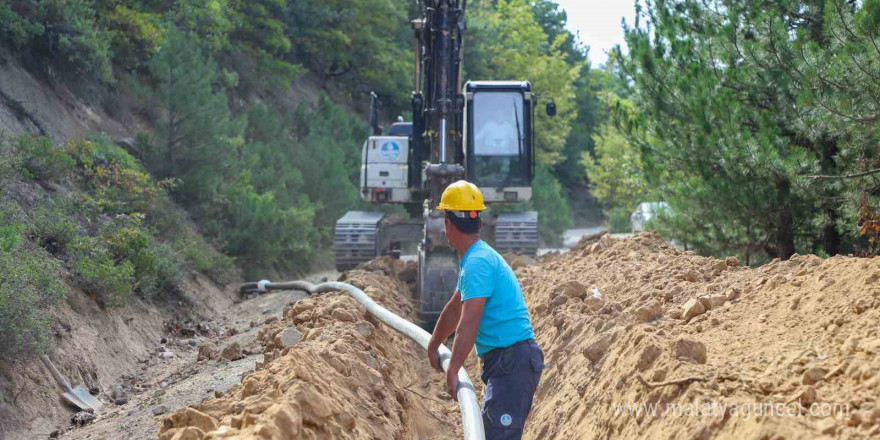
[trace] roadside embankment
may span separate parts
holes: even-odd
[[[545,257],[538,265],[518,269],[539,339],[550,365],[545,372],[527,428],[526,439],[645,438],[720,439],[875,438],[880,432],[880,375],[880,260],[845,257],[794,256],[788,261],[776,261],[755,269],[741,267],[736,259],[716,260],[673,249],[656,234],[639,234],[621,241],[608,237],[580,245],[570,253]]]

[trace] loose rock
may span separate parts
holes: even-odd
[[[606,302],[603,294],[599,288],[595,286],[591,288],[591,295],[585,298],[584,302],[587,306],[589,308],[594,311],[602,309]]]
[[[206,360],[211,360],[219,358],[218,348],[213,344],[210,343],[199,346],[198,350],[197,361]]]
[[[275,338],[275,343],[276,347],[280,349],[292,347],[298,342],[303,339],[303,335],[296,327],[290,326],[285,329],[278,334]]]
[[[717,294],[713,295],[709,295],[698,298],[706,310],[710,310],[719,307],[724,304],[727,300],[727,296],[722,294]]]
[[[663,308],[657,300],[652,300],[647,304],[643,305],[635,310],[633,313],[637,320],[641,322],[647,322],[652,321],[658,319],[663,316]]]
[[[823,368],[817,367],[813,367],[804,371],[802,378],[802,383],[806,385],[811,385],[816,383],[823,379],[828,372]]]
[[[92,422],[96,419],[96,415],[90,411],[81,411],[72,415],[70,420],[72,425],[80,427],[84,426]]]
[[[233,342],[223,349],[221,356],[224,360],[233,361],[238,360],[244,358],[240,344],[237,342]]]
[[[691,360],[701,364],[705,364],[707,360],[707,351],[705,346],[703,343],[696,341],[684,339],[677,339],[674,344],[674,352],[676,357]]]
[[[682,308],[682,315],[685,320],[689,320],[706,312],[704,304],[700,300],[696,299],[691,299],[684,304]]]
[[[583,298],[587,295],[588,291],[587,287],[578,281],[567,281],[556,288],[553,292],[553,296],[561,295],[565,295],[566,297]]]
[[[341,308],[336,308],[330,315],[335,319],[345,322],[353,322],[357,320],[352,314],[345,310]]]
[[[599,361],[614,341],[616,337],[616,333],[606,333],[597,340],[584,349],[583,354],[594,364]]]

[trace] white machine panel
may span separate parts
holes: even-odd
[[[361,196],[364,200],[380,202],[409,202],[410,194],[408,186],[408,165],[409,143],[408,137],[394,136],[371,136],[365,143],[362,150],[362,164],[360,176]]]

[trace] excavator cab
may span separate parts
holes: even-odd
[[[530,83],[526,81],[472,81],[465,84],[465,160],[468,180],[479,186],[487,203],[516,203],[530,200],[532,195],[531,184],[534,172],[533,126],[533,97]]]
[[[470,81],[464,86],[465,102],[463,115],[465,163],[467,180],[476,184],[481,190],[487,204],[493,205],[525,202],[531,200],[535,158],[533,121],[535,99],[528,81]],[[538,245],[538,213],[533,211],[515,213],[503,213],[493,218],[484,219],[484,234],[500,253],[520,253],[536,255]]]

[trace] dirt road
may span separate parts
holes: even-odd
[[[169,334],[166,344],[157,343],[157,359],[144,366],[138,376],[130,379],[128,385],[136,385],[144,391],[128,394],[128,402],[119,406],[107,405],[96,421],[84,427],[67,430],[60,438],[73,440],[84,439],[121,439],[144,440],[157,438],[160,421],[168,413],[176,409],[197,403],[207,397],[226,392],[231,387],[240,383],[242,374],[254,370],[255,363],[263,359],[262,351],[256,340],[258,332],[265,326],[265,322],[281,319],[284,308],[290,303],[298,301],[308,296],[302,292],[285,291],[270,293],[232,306],[224,314],[224,320],[211,325],[221,333],[211,337],[176,338]],[[197,361],[200,346],[211,345],[221,349],[237,342],[247,353],[240,359],[232,361],[224,360]],[[335,279],[338,273],[330,271],[310,275],[307,279],[317,282],[328,278]],[[167,359],[160,359],[158,349],[163,345],[175,355]],[[45,439],[44,435],[34,438]]]

